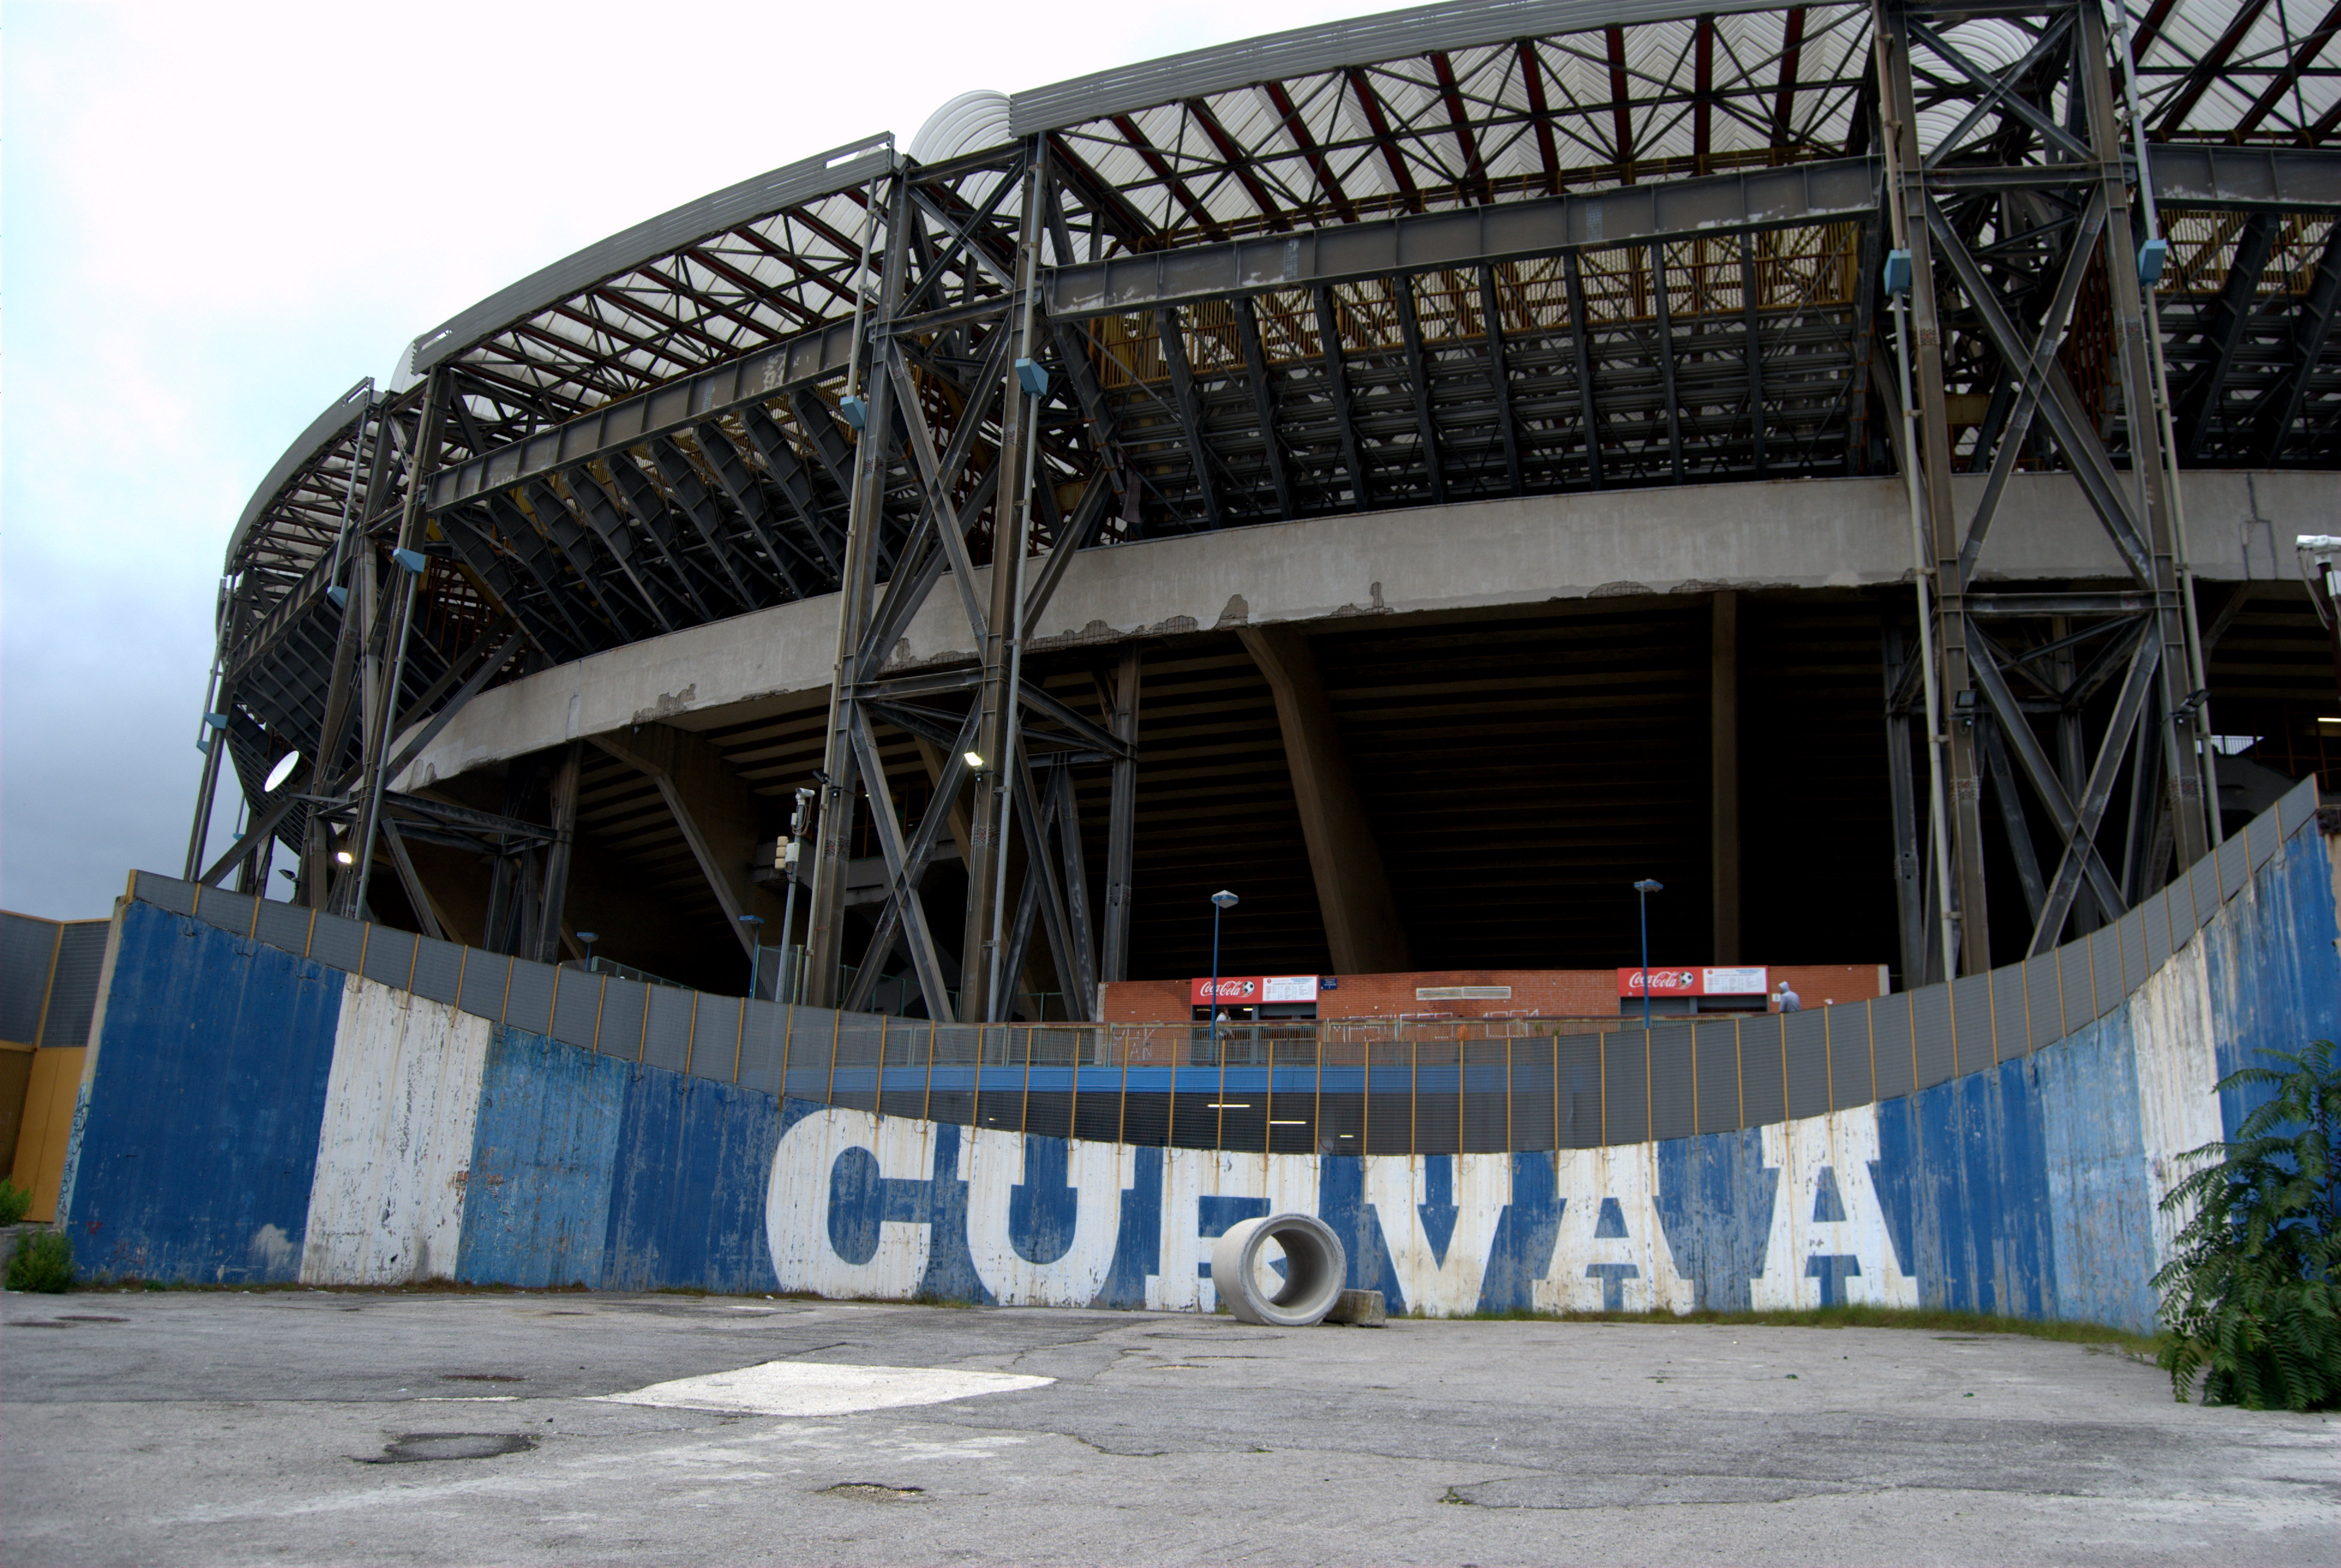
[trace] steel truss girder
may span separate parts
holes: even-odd
[[[1057,829],[1071,810],[1052,787],[1045,812],[1030,798],[1031,771],[1059,775],[1074,759],[1126,763],[1131,745],[1018,675],[1021,639],[1115,495],[1111,418],[1081,356],[1061,342],[1058,356],[1072,372],[1035,396],[1011,361],[1043,358],[1035,276],[1049,207],[1034,144],[986,164],[999,183],[975,209],[955,209],[923,186],[924,174],[893,182],[884,275],[865,331],[872,361],[842,558],[839,650],[813,874],[807,1000],[830,1001],[842,957],[842,858],[857,803],[866,803],[887,869],[887,888],[855,983],[838,998],[852,1008],[869,1005],[889,952],[905,948],[930,1016],[981,1022],[1003,1016],[1018,968],[1003,901],[1011,831],[1023,835],[1026,895],[1049,905],[1052,947],[1087,1008],[1096,1006],[1097,945],[1090,938],[1079,835]],[[1034,524],[1035,463],[1064,461],[1039,442],[1038,422],[1061,418],[1058,390],[1078,406],[1098,459],[1069,515],[1058,514],[1052,490],[1037,503],[1053,546],[1028,591],[1023,580]],[[888,651],[947,573],[980,655],[972,669],[882,676]],[[971,781],[967,921],[955,976],[929,924],[921,889],[939,837]],[[907,829],[895,812],[874,726],[883,721],[945,749],[934,792],[920,821]],[[886,586],[875,581],[888,495],[917,498]],[[1001,291],[968,298],[942,281],[952,267]],[[988,533],[991,555],[988,589],[970,545]],[[1202,477],[1210,478],[1198,421],[1187,432]],[[964,712],[941,712],[924,700],[966,692]],[[1165,322],[1176,366],[1179,323]],[[1019,724],[1020,710],[1047,728]]]
[[[2125,765],[2142,802],[2146,769],[2158,776],[2183,863],[2216,841],[2216,810],[2202,789],[2201,693],[2181,698],[2200,659],[2185,561],[2179,557],[2157,406],[2168,397],[2145,341],[2145,303],[2130,253],[2133,167],[2125,161],[2102,17],[2088,5],[2036,4],[2030,51],[2006,69],[1978,67],[1934,25],[1966,14],[1957,7],[1876,0],[1878,51],[1896,240],[1912,253],[1913,378],[1920,413],[1917,461],[1930,544],[1936,660],[1957,865],[1962,973],[1991,964],[1978,805],[1986,771],[1990,774],[2033,927],[2027,948],[2041,952],[2057,942],[2083,889],[2109,919],[2163,874],[2130,851],[2117,879],[2096,841]],[[1968,595],[2009,476],[2037,416],[2138,589],[2120,595]],[[1979,327],[2002,368],[1970,466],[1990,470],[1978,506],[1962,529],[1953,509],[1942,309],[1954,297]],[[2038,618],[2132,610],[2129,634],[2114,640],[2067,690],[2047,684],[2069,764],[2060,771],[2033,733],[2030,704],[2009,687],[2010,669],[2045,684],[2031,662],[2104,632],[2112,622],[2045,637],[2020,656],[2004,652],[1980,621],[2039,625]],[[2115,329],[2110,379],[2123,411],[2128,464],[2117,465],[2066,370],[2074,306],[2092,266],[2107,281]],[[1916,80],[1923,72],[1938,100],[1953,83],[1972,107],[1923,164],[1915,135]],[[2127,658],[2122,683],[2084,780],[2077,773],[2080,705],[2109,673],[2117,649]],[[2009,750],[2052,822],[2060,846],[2055,872],[2043,883],[2006,755]],[[2071,112],[2062,123],[2031,96],[2062,85]],[[1955,181],[1937,177],[1955,149],[1962,165]],[[1957,286],[1938,295],[1938,262]],[[1987,136],[1970,145],[1968,134],[1996,119]],[[2036,161],[2009,167],[2011,151]],[[2142,837],[2133,810],[2129,841]]]

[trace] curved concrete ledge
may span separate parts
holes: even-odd
[[[1029,645],[1033,650],[1249,624],[1319,621],[1359,614],[1487,609],[1605,596],[1746,589],[1848,589],[1904,581],[1912,560],[1903,481],[1888,478],[1739,483],[1519,499],[1297,521],[1084,551],[1071,565]],[[397,782],[405,790],[576,738],[653,720],[693,728],[753,705],[780,712],[824,703],[834,661],[837,599],[831,594],[645,640],[533,675],[475,699]],[[2191,556],[2197,574],[2214,580],[2293,578],[2291,538],[2301,531],[2341,532],[2341,488],[2330,473],[2202,471],[2186,477]],[[2052,473],[2013,480],[1978,576],[1988,583],[2122,578],[2122,568],[2072,481]],[[974,659],[974,641],[955,591],[940,584],[889,660],[891,669]],[[1962,508],[1971,507],[1983,481],[1960,481]]]

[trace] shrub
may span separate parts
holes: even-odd
[[[13,1226],[22,1221],[32,1202],[33,1195],[29,1189],[18,1186],[11,1180],[0,1176],[0,1226]]]
[[[5,1276],[5,1287],[12,1291],[58,1293],[67,1290],[75,1274],[70,1239],[60,1232],[44,1231],[22,1237],[9,1262]]]
[[[2157,1360],[2171,1374],[2175,1397],[2184,1403],[2197,1374],[2204,1373],[2203,1403],[2303,1411],[2341,1406],[2341,1067],[2332,1041],[2319,1040],[2299,1054],[2262,1052],[2281,1067],[2245,1068],[2220,1081],[2219,1089],[2271,1085],[2275,1096],[2244,1119],[2233,1143],[2207,1145],[2182,1157],[2205,1166],[2184,1178],[2162,1203],[2164,1212],[2188,1216],[2171,1261],[2153,1276],[2169,1337]]]

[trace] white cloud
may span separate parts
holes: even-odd
[[[396,6],[6,5],[0,235],[7,292],[0,328],[7,389],[0,478],[0,906],[56,917],[104,914],[128,866],[178,870],[201,761],[194,749],[221,550],[254,485],[314,414],[360,376],[388,377],[405,342],[477,299],[594,239],[712,190],[880,129],[908,138],[934,106],[972,86],[1014,91],[1160,55],[1376,8],[1314,0],[1195,0],[1175,5],[858,5],[408,4]]]

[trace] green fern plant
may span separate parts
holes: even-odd
[[[12,1226],[21,1222],[31,1205],[34,1194],[28,1189],[19,1186],[8,1178],[0,1177],[0,1226]]]
[[[2261,1052],[2277,1066],[2244,1068],[2220,1081],[2220,1090],[2268,1085],[2274,1097],[2244,1119],[2233,1142],[2204,1146],[2181,1157],[2198,1166],[2162,1200],[2163,1212],[2187,1216],[2170,1261],[2153,1276],[2168,1336],[2157,1358],[2182,1404],[2201,1374],[2203,1403],[2303,1411],[2341,1407],[2341,1067],[2334,1042],[2319,1039],[2300,1053]]]

